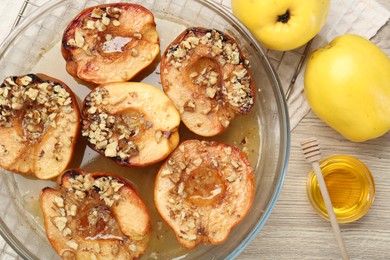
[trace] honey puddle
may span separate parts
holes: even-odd
[[[123,177],[131,182],[147,206],[151,216],[152,234],[148,250],[143,258],[158,258],[163,259],[184,256],[190,252],[179,245],[172,231],[161,219],[155,208],[153,198],[153,192],[155,177],[161,163],[146,168],[130,168],[118,165],[112,161],[98,154],[87,146],[84,140],[80,137],[73,160],[69,168],[80,168],[90,171],[97,171],[110,172]],[[257,104],[248,115],[237,117],[223,134],[213,138],[202,138],[191,133],[181,124],[180,133],[181,141],[194,138],[204,140],[213,140],[234,145],[247,151],[249,160],[254,169],[257,165],[260,144],[260,132],[258,119],[259,115],[259,108]],[[80,104],[92,87],[76,80],[65,71],[65,62],[61,56],[60,41],[44,53],[39,61],[31,71],[35,73],[44,73],[64,81],[73,91],[76,95]],[[20,175],[14,175],[23,200],[25,208],[31,215],[35,228],[40,235],[44,236],[44,231],[41,211],[39,205],[39,194],[41,189],[47,186],[55,187],[55,181],[41,181],[27,178]],[[163,52],[168,44],[186,27],[177,23],[157,18],[156,21],[161,43],[161,52]],[[137,76],[135,80],[151,84],[161,89],[158,58],[146,71]]]

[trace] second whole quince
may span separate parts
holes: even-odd
[[[352,34],[348,34],[337,37],[327,45],[314,51],[308,59],[304,77],[305,95],[314,113],[327,124],[351,141],[361,142],[380,137],[390,130],[390,58],[378,46],[363,37]]]
[[[238,0],[232,0],[232,10],[234,15],[247,27],[263,46],[270,49],[282,51],[288,51],[302,46],[311,40],[321,29],[325,23],[328,13],[330,5],[330,0]]]

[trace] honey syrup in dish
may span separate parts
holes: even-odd
[[[88,147],[84,139],[80,136],[71,162],[68,168],[78,168],[90,171],[109,172],[123,177],[131,183],[146,205],[150,214],[152,233],[148,249],[142,258],[149,259],[179,259],[193,252],[180,246],[171,228],[161,219],[154,205],[154,186],[156,175],[162,162],[147,167],[135,168],[121,166],[99,154]],[[181,142],[187,139],[212,140],[237,146],[247,154],[252,168],[256,169],[260,156],[260,135],[261,131],[259,117],[260,106],[257,102],[250,112],[246,115],[236,117],[225,132],[215,137],[206,138],[198,136],[192,133],[182,124],[179,129]],[[75,94],[80,106],[85,96],[95,87],[78,80],[68,74],[65,69],[65,62],[61,55],[60,37],[58,43],[47,48],[35,66],[30,69],[31,73],[43,73],[59,79],[67,84]],[[47,187],[56,187],[55,179],[46,181],[42,181],[20,175],[15,175],[15,182],[20,193],[23,208],[27,211],[30,216],[29,222],[40,236],[45,236],[42,215],[39,204],[39,195],[42,188]],[[169,43],[187,27],[186,25],[156,17],[157,28],[160,36],[161,52],[163,52]],[[134,81],[142,81],[153,85],[161,89],[159,57],[148,68],[135,77]],[[205,252],[209,246],[199,245],[197,251]]]
[[[321,168],[333,206],[337,219],[339,223],[345,223],[354,221],[360,218],[367,213],[374,199],[375,193],[375,188],[374,181],[367,167],[361,162],[355,158],[344,155],[334,155],[327,158],[321,162]],[[326,209],[315,175],[313,171],[309,173],[307,187],[307,191],[310,202],[320,215],[327,219],[329,218]]]

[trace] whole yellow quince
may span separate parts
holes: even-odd
[[[358,35],[349,34],[337,37],[326,46],[315,51],[309,57],[304,77],[305,94],[312,109],[318,117],[345,137],[352,141],[360,142],[376,138],[386,133],[390,128],[390,59],[382,50],[368,40]]]
[[[232,0],[232,10],[234,15],[248,28],[261,44],[268,48],[276,50],[285,51],[297,48],[305,44],[317,34],[323,26],[327,18],[330,5],[330,0]]]

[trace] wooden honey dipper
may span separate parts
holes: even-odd
[[[312,164],[313,169],[317,179],[320,189],[328,214],[334,234],[344,260],[349,259],[348,253],[345,246],[340,230],[333,207],[328,191],[319,163],[321,157],[321,153],[319,144],[316,138],[313,137],[301,142],[301,147],[307,161]]]

